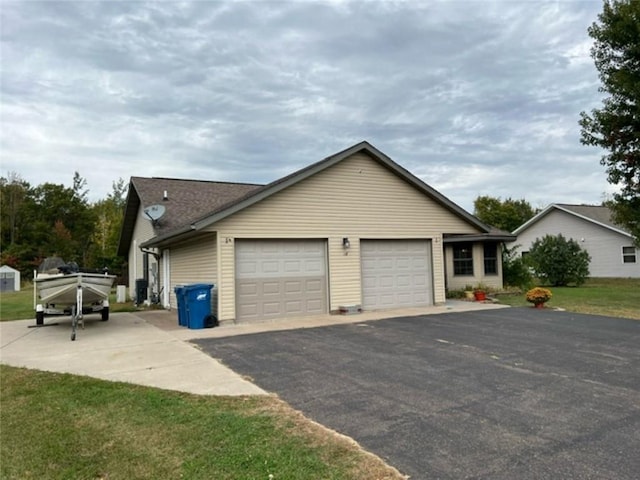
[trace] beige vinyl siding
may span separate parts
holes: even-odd
[[[450,290],[460,290],[464,288],[468,285],[475,287],[481,284],[492,289],[502,289],[502,248],[501,243],[497,245],[497,274],[484,275],[484,247],[483,243],[474,243],[472,248],[473,254],[473,267],[474,275],[454,275],[453,254],[453,248],[450,244],[446,245],[446,256],[447,288]]]
[[[347,305],[360,304],[361,286],[360,239],[356,238],[350,238],[350,249],[346,252],[342,245],[342,237],[334,237],[329,239],[328,243],[329,282],[329,294],[330,310],[335,311],[342,305]]]
[[[132,299],[135,295],[135,280],[138,278],[143,278],[143,254],[138,246],[145,241],[150,239],[155,236],[151,222],[142,215],[142,207],[140,207],[134,227],[132,238],[133,238],[132,245],[129,252],[128,259],[129,295]]]
[[[220,298],[222,319],[235,319],[234,295],[233,238],[327,238],[329,247],[329,262],[330,310],[337,310],[340,305],[361,303],[361,287],[359,238],[392,239],[419,239],[432,240],[435,303],[445,302],[442,232],[469,233],[479,232],[473,226],[432,200],[365,154],[359,153],[348,159],[211,226],[210,230],[219,233],[220,265]],[[352,246],[347,253],[342,247],[342,237],[349,237]],[[229,239],[227,244],[222,239]]]
[[[217,237],[217,250],[220,267],[217,272],[218,284],[218,300],[219,318],[221,321],[228,320],[235,320],[235,257],[234,238],[225,236],[219,233]],[[228,298],[228,301],[222,301]]]
[[[170,272],[171,276],[170,285],[170,299],[171,307],[176,308],[177,303],[174,289],[176,285],[182,285],[198,283],[204,283],[217,284],[217,267],[216,238],[215,234],[209,234],[202,238],[191,242],[172,247],[170,250]]]

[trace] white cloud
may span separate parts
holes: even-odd
[[[550,202],[600,202],[603,191],[611,191],[599,161],[599,152],[579,144],[578,114],[599,104],[597,73],[589,56],[590,40],[586,31],[602,7],[596,2],[465,1],[428,3],[335,1],[309,2],[77,2],[63,1],[2,3],[2,106],[0,142],[3,172],[16,171],[33,184],[50,182],[70,184],[75,169],[88,180],[93,200],[108,194],[112,181],[132,175],[190,177],[265,183],[365,139],[464,207],[471,210],[474,197],[481,194]],[[548,177],[531,181],[531,169],[546,173]]]

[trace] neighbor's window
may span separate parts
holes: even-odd
[[[623,263],[636,263],[637,260],[636,255],[636,251],[635,247],[631,246],[624,246],[623,248],[622,246]]]
[[[473,257],[472,244],[458,244],[453,246],[454,275],[473,275]]]
[[[497,258],[497,244],[493,243],[484,243],[484,271],[485,275],[498,275]]]

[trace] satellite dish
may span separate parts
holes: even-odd
[[[166,208],[162,205],[151,205],[151,206],[144,208],[143,212],[145,216],[149,218],[154,224],[164,215]]]

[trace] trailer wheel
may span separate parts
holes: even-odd
[[[44,311],[37,311],[36,314],[36,325],[38,326],[42,326],[44,323]]]
[[[109,307],[104,307],[101,311],[101,320],[104,321],[108,321],[109,319]]]

